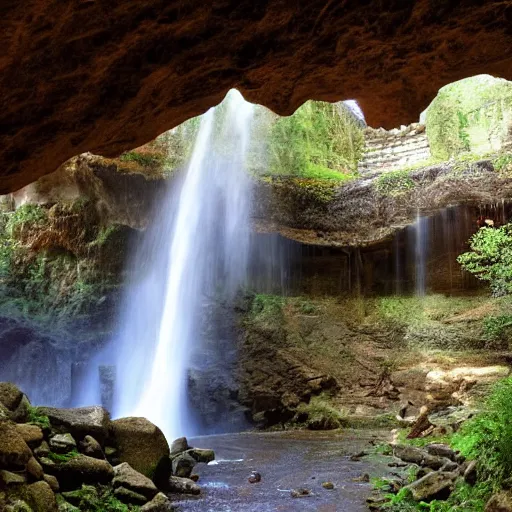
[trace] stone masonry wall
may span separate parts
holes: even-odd
[[[418,123],[414,123],[408,126],[404,126],[387,131],[382,128],[377,129],[369,128],[365,129],[365,154],[359,165],[359,173],[364,174],[376,171],[388,171],[415,164],[427,160],[431,157],[430,149],[424,125]]]

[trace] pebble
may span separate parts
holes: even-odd
[[[304,488],[300,488],[291,491],[291,497],[294,498],[300,498],[312,496],[312,491]]]
[[[261,474],[257,472],[256,473],[254,470],[248,479],[248,482],[252,484],[255,483],[257,483],[261,481]]]
[[[323,488],[329,490],[333,490],[334,488],[334,484],[331,482],[323,482],[322,485]]]

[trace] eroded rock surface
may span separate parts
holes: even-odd
[[[356,98],[362,106],[371,125],[393,126],[413,121],[435,95],[440,86],[467,76],[485,72],[512,79],[511,23],[512,12],[507,2],[496,0],[485,2],[432,2],[425,0],[384,4],[376,1],[339,3],[316,0],[303,4],[273,0],[266,2],[186,2],[152,0],[148,2],[111,4],[104,1],[83,1],[79,6],[48,0],[41,2],[8,3],[2,11],[0,44],[6,50],[0,62],[0,96],[5,107],[1,112],[0,193],[15,190],[54,170],[68,158],[86,151],[112,156],[138,146],[219,102],[230,87],[238,87],[250,101],[267,105],[278,113],[289,114],[308,98],[331,100]]]

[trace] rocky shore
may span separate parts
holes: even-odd
[[[128,512],[136,509],[142,512],[163,512],[175,510],[167,495],[191,494],[196,495],[202,493],[193,470],[197,463],[208,463],[214,460],[214,451],[190,447],[185,438],[176,439],[170,446],[159,428],[144,418],[132,417],[112,420],[107,410],[98,406],[70,409],[63,409],[31,406],[28,397],[13,384],[4,382],[0,386],[0,510],[7,512],[76,512],[80,511],[103,512]]]

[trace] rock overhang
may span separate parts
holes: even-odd
[[[6,50],[0,60],[0,95],[4,107],[0,113],[0,193],[16,190],[53,170],[70,157],[88,151],[111,157],[138,146],[220,102],[229,88],[238,88],[249,101],[266,105],[279,114],[288,115],[309,98],[329,101],[357,98],[370,125],[390,127],[416,120],[441,86],[467,76],[485,72],[512,80],[512,6],[501,0],[432,2],[428,0],[378,2],[374,0],[338,2],[315,0],[302,4],[272,0],[258,2],[225,0],[211,3],[152,0],[143,3],[90,0],[63,3],[56,0],[10,3],[2,8],[0,44]]]

